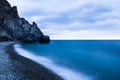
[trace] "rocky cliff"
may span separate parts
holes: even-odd
[[[15,6],[12,7],[7,0],[0,0],[0,41],[13,41],[17,42],[30,43],[34,42],[47,43],[50,41],[49,36],[45,36],[38,27],[36,23],[34,21],[33,24],[30,24],[28,21],[23,18],[21,18],[18,14],[17,7]]]

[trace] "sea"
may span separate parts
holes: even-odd
[[[51,70],[60,76],[65,80],[120,80],[120,40],[50,40],[52,41],[48,44],[41,44],[37,43],[29,44],[18,44],[14,46],[16,51],[21,55],[34,61],[42,65]]]

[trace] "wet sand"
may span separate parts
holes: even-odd
[[[9,42],[0,42],[0,80],[63,80],[62,78],[50,70],[39,64],[31,60],[17,54],[17,52],[15,52],[13,45],[15,43]]]

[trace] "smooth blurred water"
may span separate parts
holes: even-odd
[[[25,50],[29,51],[30,52],[37,56],[40,56],[45,57],[53,61],[58,66],[64,67],[69,69],[78,73],[81,73],[88,76],[92,78],[92,80],[120,80],[120,41],[118,40],[53,40],[49,43],[51,44],[41,44],[37,43],[33,44],[22,44],[21,47]],[[77,80],[81,80],[83,79],[79,79]],[[78,79],[73,79],[76,80]]]

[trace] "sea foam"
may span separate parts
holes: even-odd
[[[21,49],[21,46],[17,44],[18,45],[14,45],[15,51],[18,52],[19,55],[23,56],[32,60],[42,65],[51,70],[63,78],[63,79],[68,80],[93,80],[91,78],[81,73],[75,71],[67,68],[65,67],[59,66],[54,63],[55,62],[48,58],[47,57],[34,55],[35,54],[30,52],[26,50],[25,51],[22,47]]]

